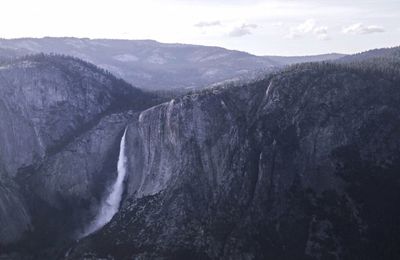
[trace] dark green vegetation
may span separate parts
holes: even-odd
[[[338,60],[339,63],[358,62],[367,61],[371,61],[374,59],[382,59],[397,60],[397,62],[400,58],[400,48],[398,47],[391,47],[393,48],[388,48],[376,49],[368,51],[353,55],[350,55],[342,58]]]

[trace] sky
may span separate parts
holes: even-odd
[[[2,0],[0,12],[0,38],[41,37],[49,36],[58,37],[67,36],[89,38],[136,39],[150,39],[170,43],[183,43],[218,46],[252,53],[258,55],[304,55],[328,53],[354,53],[375,48],[400,46],[400,0],[229,0],[116,0]]]

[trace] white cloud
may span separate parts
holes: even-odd
[[[223,24],[219,21],[215,21],[207,22],[202,21],[204,22],[200,22],[194,25],[196,27],[200,27],[200,28],[204,27],[208,27],[219,26]]]
[[[295,30],[299,33],[305,34],[306,33],[310,32],[314,29],[316,25],[316,21],[313,19],[308,19],[303,23],[296,27]]]
[[[366,26],[361,23],[357,23],[344,28],[343,28],[342,32],[346,34],[365,34],[380,33],[385,32],[385,29],[383,27],[375,25],[372,25]]]
[[[243,25],[234,28],[228,35],[231,37],[241,37],[247,35],[252,34],[252,30],[258,27],[256,24],[241,24]]]
[[[321,26],[314,28],[313,32],[317,37],[320,40],[329,40],[330,38],[328,34],[328,27],[324,26]]]
[[[329,40],[330,38],[328,34],[328,27],[326,26],[317,26],[317,22],[313,19],[309,19],[294,27],[291,27],[289,33],[286,37],[286,38],[293,39],[302,37],[308,34],[312,34],[316,36],[319,40]]]

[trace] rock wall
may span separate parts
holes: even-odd
[[[400,253],[394,241],[400,241],[397,217],[400,212],[395,205],[400,201],[399,184],[400,161],[399,100],[399,77],[387,71],[364,69],[357,67],[328,64],[307,64],[293,67],[247,86],[227,88],[217,88],[186,96],[152,108],[141,113],[138,121],[130,124],[127,138],[130,169],[125,200],[122,209],[103,230],[79,242],[71,252],[70,259],[80,258],[84,256],[152,259],[156,257],[164,259],[350,259],[355,256],[396,258]]]

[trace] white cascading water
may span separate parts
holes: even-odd
[[[117,167],[118,173],[117,178],[112,187],[109,195],[103,202],[101,206],[98,214],[85,231],[81,237],[81,238],[86,236],[100,229],[110,221],[114,215],[118,212],[120,205],[123,192],[123,183],[125,178],[126,172],[126,165],[127,159],[125,151],[125,145],[126,133],[127,129],[126,128],[120,143],[120,149],[118,163]]]

